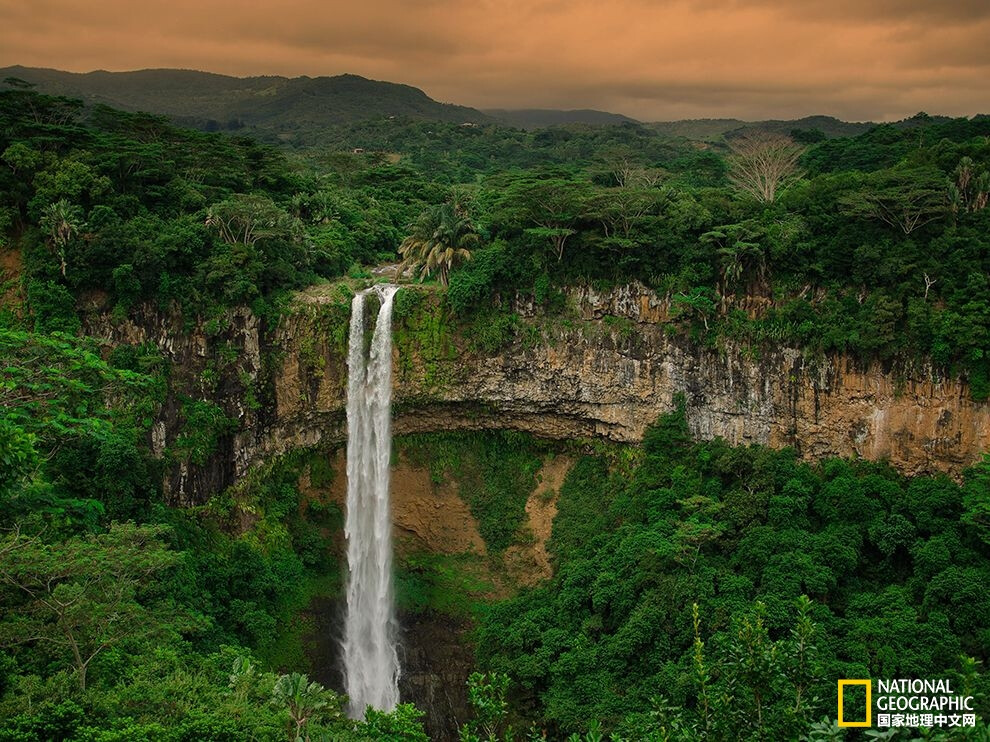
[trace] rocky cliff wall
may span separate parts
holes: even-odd
[[[395,321],[394,431],[398,433],[491,428],[515,429],[550,438],[599,437],[622,442],[637,441],[660,414],[672,410],[677,395],[684,394],[689,425],[696,438],[793,447],[807,460],[840,455],[886,460],[905,473],[960,472],[990,446],[990,405],[972,401],[964,381],[942,377],[929,368],[897,372],[874,365],[863,368],[843,357],[809,359],[797,349],[758,350],[729,342],[714,348],[692,343],[670,325],[666,303],[644,287],[633,285],[601,293],[588,288],[571,290],[565,314],[548,319],[524,300],[514,304],[522,323],[514,341],[495,354],[482,353],[440,313],[432,296],[421,294]],[[209,491],[234,481],[257,463],[299,447],[331,446],[344,441],[348,299],[338,286],[305,291],[277,327],[268,329],[248,312],[233,313],[222,326],[182,328],[175,320],[145,310],[121,325],[104,315],[93,318],[89,330],[114,342],[153,342],[173,361],[174,385],[217,402],[239,423],[239,432],[223,437],[213,458],[202,466],[178,460],[167,483],[173,501],[200,502]],[[182,423],[180,406],[172,399],[157,425],[153,441],[160,451],[174,442]],[[227,358],[227,366],[218,370],[216,358]]]

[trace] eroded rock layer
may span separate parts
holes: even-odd
[[[524,332],[497,354],[472,352],[472,343],[449,323],[434,322],[435,302],[428,295],[416,313],[396,317],[396,368],[393,397],[395,433],[502,428],[558,439],[598,437],[625,442],[639,441],[647,427],[684,395],[690,429],[700,439],[723,438],[733,444],[759,443],[776,447],[793,446],[807,460],[840,455],[886,460],[907,474],[946,472],[956,475],[990,446],[990,406],[971,400],[965,380],[945,377],[929,367],[897,369],[858,365],[843,357],[810,358],[795,348],[756,349],[729,342],[714,348],[693,343],[670,326],[667,303],[643,287],[634,285],[606,292],[572,289],[564,316],[547,318],[525,301],[515,302]],[[207,492],[237,479],[255,465],[299,447],[339,445],[345,438],[345,372],[340,327],[345,296],[327,288],[300,295],[291,314],[270,330],[246,311],[232,314],[221,329],[189,328],[147,310],[118,325],[102,314],[91,322],[90,331],[114,342],[152,342],[164,351],[189,393],[215,400],[240,427],[220,441],[211,459],[202,466],[180,460],[169,474],[167,487],[174,502],[199,503]],[[171,398],[155,428],[154,442],[159,451],[175,442],[183,421],[177,403]],[[237,352],[228,369],[216,373],[216,357],[231,357],[231,347]]]

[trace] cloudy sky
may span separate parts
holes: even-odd
[[[18,64],[78,71],[181,67],[238,75],[332,75],[346,72],[418,86],[436,99],[479,107],[600,108],[651,121],[701,117],[788,118],[823,112],[849,120],[891,120],[922,111],[958,115],[990,111],[990,0],[571,0],[277,0],[0,0],[0,66]]]

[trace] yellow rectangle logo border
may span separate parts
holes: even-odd
[[[842,679],[838,681],[838,714],[837,723],[839,727],[872,727],[872,705],[871,700],[872,685],[870,679]],[[864,686],[866,694],[866,720],[861,722],[851,721],[845,721],[843,715],[843,695],[845,686],[858,686],[860,685]]]

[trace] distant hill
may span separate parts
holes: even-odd
[[[747,126],[748,122],[736,119],[689,119],[684,120],[657,122],[652,122],[646,125],[660,134],[672,137],[683,137],[688,139],[706,141],[720,138],[727,132]]]
[[[191,70],[155,69],[126,72],[73,73],[49,69],[16,66],[0,68],[0,80],[11,76],[35,84],[40,92],[81,98],[90,103],[101,103],[122,109],[166,115],[179,124],[210,130],[245,130],[260,138],[298,146],[326,143],[334,132],[368,121],[377,121],[374,127],[389,129],[392,117],[399,123],[411,121],[435,121],[459,124],[500,124],[528,130],[561,125],[643,125],[663,136],[716,143],[755,128],[790,134],[796,130],[812,137],[819,131],[828,138],[857,136],[874,126],[871,122],[853,123],[822,115],[792,120],[745,121],[732,118],[643,123],[624,115],[597,110],[513,109],[481,110],[435,101],[418,88],[348,74],[330,77],[300,77],[262,76],[241,78]],[[947,119],[920,114],[893,124],[901,128]]]
[[[545,109],[488,109],[483,112],[500,123],[522,129],[536,129],[551,126],[571,124],[606,125],[612,125],[628,123],[639,124],[637,120],[623,115],[590,109],[567,110]]]
[[[870,129],[874,124],[870,122],[845,122],[830,116],[819,115],[793,120],[770,120],[753,122],[734,119],[700,119],[649,123],[649,127],[664,135],[704,141],[717,140],[739,134],[752,129],[768,130],[788,134],[795,130],[808,131],[819,130],[828,138],[856,136]]]
[[[491,119],[476,109],[437,102],[418,89],[407,85],[370,80],[356,75],[290,78],[271,76],[240,78],[190,70],[154,69],[129,72],[108,72],[72,73],[55,70],[14,66],[0,69],[0,79],[16,77],[36,85],[40,92],[77,97],[92,103],[102,103],[127,110],[164,114],[181,123],[202,128],[228,130],[246,128],[268,133],[280,139],[295,139],[304,131],[311,133],[327,127],[370,119],[391,117],[463,123],[492,123]]]

